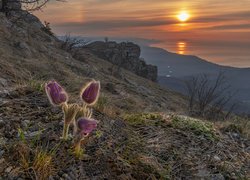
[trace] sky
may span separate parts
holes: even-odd
[[[144,39],[147,45],[163,48],[169,51],[181,54],[196,55],[209,61],[219,64],[240,67],[250,67],[250,0],[194,0],[190,1],[184,0],[69,0],[65,2],[51,1],[43,10],[35,13],[42,21],[50,22],[53,31],[58,35],[64,35],[68,33],[79,36],[88,37],[109,37],[112,41],[112,38],[135,39]],[[182,23],[177,17],[182,12],[189,14],[189,19]]]

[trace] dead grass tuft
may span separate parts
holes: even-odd
[[[112,118],[115,118],[121,114],[120,108],[119,110],[118,108],[113,106],[109,99],[106,95],[101,94],[101,95],[98,100],[95,106],[95,109],[98,111],[103,113]]]
[[[43,147],[36,147],[34,150],[25,143],[21,143],[17,145],[18,152],[17,156],[19,164],[20,165],[23,172],[31,178],[33,178],[39,180],[44,180],[48,179],[51,175],[55,174],[56,170],[54,163],[54,151],[48,150]]]
[[[225,132],[237,133],[248,139],[250,138],[250,130],[249,132],[250,126],[250,120],[246,118],[235,117],[235,118],[230,119],[226,121],[221,121],[215,122],[215,125],[220,129]]]

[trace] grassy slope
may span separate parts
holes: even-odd
[[[67,90],[73,93],[73,97],[77,96],[79,90],[88,79],[93,78],[101,80],[102,86],[102,92],[107,95],[110,100],[118,106],[128,106],[124,104],[127,100],[132,103],[131,105],[136,106],[137,110],[155,110],[159,109],[163,110],[172,109],[181,110],[185,103],[185,101],[182,96],[177,93],[165,90],[155,83],[135,75],[123,69],[124,79],[122,80],[114,78],[108,70],[112,65],[106,61],[99,59],[91,54],[87,51],[82,51],[82,61],[78,61],[74,59],[67,53],[57,48],[58,44],[56,40],[40,30],[32,27],[30,24],[20,23],[19,27],[7,29],[5,24],[3,22],[0,26],[1,31],[0,42],[0,55],[0,67],[8,72],[2,72],[4,77],[7,73],[9,74],[8,79],[15,82],[15,84],[25,82],[32,80],[37,80],[46,81],[50,79],[55,79],[65,85]],[[107,83],[114,84],[114,90],[118,93],[112,93],[107,90]],[[18,42],[25,42],[30,50],[23,49],[17,46]],[[27,37],[26,37],[19,33],[21,31],[28,32]],[[4,21],[3,16],[0,21]]]
[[[249,156],[242,144],[215,130],[213,126],[205,124],[199,120],[187,119],[181,116],[168,115],[174,111],[181,112],[185,104],[185,99],[177,93],[165,90],[154,83],[123,70],[124,79],[120,80],[110,75],[109,68],[111,64],[94,56],[86,50],[82,52],[81,61],[75,60],[67,53],[59,49],[57,41],[40,30],[34,28],[29,24],[21,22],[20,27],[10,28],[5,27],[7,21],[0,13],[0,66],[1,70],[0,77],[7,80],[6,84],[0,86],[0,96],[1,100],[0,107],[0,153],[0,176],[6,179],[10,179],[14,177],[43,177],[43,175],[52,174],[54,179],[62,178],[67,179],[155,179],[194,178],[199,179],[203,177],[209,178],[214,177],[243,177],[249,175]],[[59,109],[51,107],[43,91],[42,83],[52,78],[61,82],[71,94],[71,99],[78,101],[78,92],[82,85],[91,77],[102,81],[102,97],[94,114],[96,119],[101,120],[97,131],[91,136],[86,144],[86,152],[89,156],[83,160],[76,160],[69,151],[71,142],[61,143],[59,138],[62,130],[62,114]],[[149,112],[151,111],[164,112],[160,114],[133,114],[140,112]],[[26,42],[28,50],[17,44],[20,42]],[[27,36],[20,33],[24,30],[29,32]],[[55,147],[55,151],[50,151]],[[46,160],[47,164],[41,160]]]

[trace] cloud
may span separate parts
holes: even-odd
[[[245,11],[243,12],[225,13],[216,14],[212,15],[206,15],[198,14],[197,17],[196,17],[189,22],[200,23],[210,23],[231,21],[244,20],[249,20],[250,18],[250,13],[249,11]]]
[[[67,28],[71,27],[74,29],[79,29],[87,31],[96,30],[94,31],[101,30],[99,31],[106,30],[110,30],[122,28],[133,28],[148,27],[163,26],[176,24],[178,23],[176,19],[172,17],[171,18],[167,17],[162,17],[162,14],[155,14],[150,10],[151,17],[144,12],[146,18],[139,18],[135,16],[135,18],[127,17],[120,17],[118,16],[115,20],[111,19],[103,19],[101,18],[93,20],[88,20],[85,22],[68,22],[54,23],[54,27]],[[217,30],[215,29],[221,30],[226,29],[224,30],[233,29],[249,29],[249,24],[238,24],[242,21],[250,19],[250,12],[246,11],[241,12],[229,13],[224,13],[214,15],[198,16],[198,15],[189,21],[188,23],[193,23],[195,29],[195,23],[204,23],[209,26],[205,28],[197,28],[200,29],[212,29]],[[223,25],[215,26],[219,23]],[[232,25],[236,23],[238,25]],[[113,0],[106,0],[111,1]]]
[[[250,24],[235,24],[231,25],[227,25],[215,26],[208,28],[205,29],[218,30],[249,30],[250,32]]]
[[[120,28],[125,28],[142,27],[146,27],[159,26],[172,24],[176,23],[175,21],[161,20],[154,20],[156,19],[150,20],[142,20],[136,19],[132,20],[126,19],[122,19],[120,20],[112,20],[94,21],[90,21],[78,23],[72,22],[58,24],[55,26],[60,27],[69,27],[80,28],[84,30],[90,30],[97,29],[101,31],[102,30],[106,30]]]

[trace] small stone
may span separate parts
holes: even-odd
[[[64,124],[64,122],[62,121],[58,123],[60,124],[58,125],[63,126]]]
[[[0,97],[4,98],[8,96],[10,93],[11,92],[5,89],[3,90],[1,90],[0,93]],[[5,103],[0,103],[3,104]],[[6,101],[5,102],[6,104]]]
[[[0,157],[2,157],[5,152],[4,150],[0,150]]]
[[[221,158],[217,155],[216,155],[212,158],[216,161],[221,161]]]
[[[238,139],[240,138],[240,135],[237,133],[232,133],[232,137]]]
[[[64,173],[62,177],[66,179],[70,178],[69,177],[68,174],[65,173],[65,175]]]
[[[223,148],[224,147],[222,143],[220,142],[218,142],[217,145],[219,148]]]
[[[36,131],[28,133],[28,135],[29,137],[33,137],[37,136],[41,134],[41,131]]]
[[[29,126],[30,122],[29,120],[25,120],[21,122],[21,125],[23,128],[27,128]]]
[[[3,78],[0,78],[0,86],[5,87],[7,86],[7,80]]]
[[[225,180],[224,176],[221,174],[215,174],[211,175],[211,180]]]
[[[13,168],[14,167],[10,166],[9,167],[5,169],[6,174],[7,173],[10,173]]]

